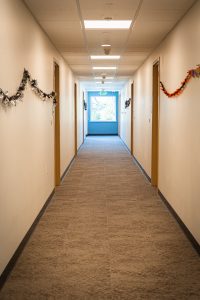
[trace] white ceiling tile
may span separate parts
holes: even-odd
[[[73,71],[78,77],[83,76],[91,80],[95,75],[99,76],[105,71],[99,70],[92,70],[92,66],[98,66],[102,64],[106,66],[117,65],[118,67],[116,71],[106,71],[106,76],[115,76],[115,81],[127,80],[143,62],[150,53],[162,40],[175,25],[196,0],[144,0],[129,38],[128,43],[126,43],[129,30],[85,30],[86,41],[85,42],[82,27],[76,0],[24,0],[44,30],[61,53],[68,63]],[[136,12],[140,0],[79,0],[82,15],[83,19],[103,19],[106,17],[110,17],[114,19],[132,19]],[[101,43],[111,43],[111,54],[115,55],[122,54],[121,58],[118,62],[110,61],[91,61],[88,55],[100,55],[104,54]]]
[[[79,18],[76,5],[76,1],[72,0],[25,0],[25,2],[39,21],[62,21],[69,20],[67,21],[73,20],[71,21],[79,20]]]
[[[139,0],[107,0],[109,1],[103,0],[80,0],[80,4],[83,18],[91,20],[94,19],[98,20],[99,19],[103,19],[106,17],[111,17],[116,20],[132,19],[139,3]]]
[[[63,52],[62,54],[65,59],[67,60],[68,64],[73,65],[77,65],[75,64],[81,65],[90,64],[90,59],[88,55],[84,54],[77,53],[71,52]]]

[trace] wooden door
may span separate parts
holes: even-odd
[[[134,81],[131,85],[131,155],[135,154],[134,153]]]
[[[153,66],[153,93],[152,114],[152,160],[151,177],[151,181],[152,185],[157,187],[158,185],[158,174],[159,154],[159,150],[158,152],[159,146],[159,61],[157,61]]]
[[[55,186],[58,186],[60,183],[60,105],[59,100],[60,102],[59,95],[60,97],[59,82],[59,65],[56,63],[54,63],[54,90],[56,93],[56,98],[57,104],[55,108],[55,121],[54,140],[54,153],[55,159],[54,157],[55,163]]]
[[[83,91],[83,101],[82,99],[83,103],[83,142],[84,144],[85,134],[85,111],[84,104],[85,100],[84,93]]]
[[[77,85],[75,82],[74,87],[74,151],[76,157],[77,154]]]

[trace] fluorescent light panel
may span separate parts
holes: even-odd
[[[84,23],[85,29],[129,29],[132,22],[132,20],[84,20]]]
[[[115,70],[118,68],[115,66],[110,67],[102,66],[96,66],[92,68],[95,70]]]
[[[103,84],[112,84],[112,82],[107,81],[109,82],[107,82],[105,80]],[[102,82],[100,81],[98,82],[95,83],[97,84],[102,84]]]
[[[115,60],[120,59],[120,55],[92,55],[90,56],[92,60]]]
[[[108,79],[114,79],[114,77],[107,77],[107,75],[105,79],[101,78],[103,77],[94,77],[94,79],[103,79],[103,80]]]

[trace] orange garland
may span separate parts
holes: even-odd
[[[178,96],[183,92],[186,87],[186,86],[191,79],[192,78],[200,78],[200,65],[197,65],[196,69],[192,69],[187,72],[187,75],[183,82],[181,82],[181,86],[175,91],[173,93],[169,93],[166,89],[163,83],[160,80],[160,85],[161,89],[165,94],[166,95],[170,98]]]

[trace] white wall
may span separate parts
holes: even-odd
[[[120,131],[119,130],[120,136],[125,143],[131,152],[131,105],[125,109],[125,101],[131,98],[131,79],[124,87],[121,91],[120,96],[120,102],[119,117],[120,127],[119,125]]]
[[[77,149],[79,149],[83,142],[83,115],[84,111],[83,102],[83,94],[84,90],[83,86],[79,83],[77,83]]]
[[[200,125],[200,101],[199,97],[200,91],[200,83],[199,79],[192,79],[183,94],[176,98],[170,99],[160,92],[159,154],[159,180],[158,187],[199,243],[200,241],[200,219],[199,215],[200,209],[200,178],[199,174],[200,166],[200,135],[199,131]],[[160,78],[164,83],[169,91],[174,91],[185,77],[188,70],[200,63],[200,0],[193,7],[163,42],[152,54],[140,68],[134,76],[135,88],[134,121],[134,154],[149,176],[151,175],[151,143],[152,121],[152,67],[155,60],[160,58]]]
[[[63,60],[60,60],[60,69],[61,67],[60,76],[61,74],[60,83],[60,100],[61,98],[60,105],[60,138],[61,140],[60,144],[61,148],[60,155],[61,153],[61,177],[74,156],[74,136],[75,138],[74,129],[74,77],[72,72]]]
[[[77,149],[79,149],[82,144],[88,133],[88,109],[86,110],[84,110],[83,97],[83,92],[84,94],[84,99],[87,105],[88,100],[87,99],[87,94],[88,94],[83,84],[79,82],[77,82],[78,91],[77,104]]]
[[[15,107],[5,108],[0,104],[0,221],[0,273],[2,272],[48,197],[54,188],[54,117],[52,113],[52,102],[44,102],[34,94],[28,86],[23,101]],[[27,9],[20,0],[1,0],[0,21],[0,34],[1,38],[0,55],[0,89],[8,90],[11,95],[15,92],[21,80],[24,68],[28,69],[33,78],[37,79],[40,88],[46,92],[53,91],[53,63],[55,59],[60,67],[60,100],[61,152],[61,176],[74,155],[74,113],[73,90],[74,80],[72,72],[37,24]]]
[[[85,101],[87,106],[87,108],[84,112],[84,137],[85,139],[88,133],[88,94],[86,90],[84,92]]]

